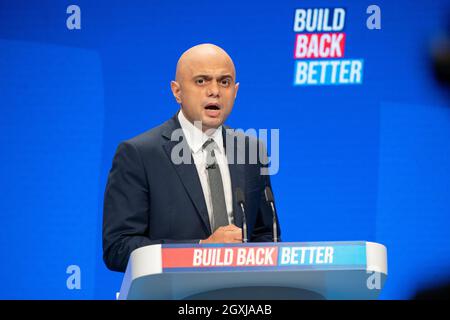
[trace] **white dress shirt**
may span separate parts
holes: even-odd
[[[215,157],[220,169],[223,186],[226,208],[229,223],[234,223],[232,200],[232,192],[231,181],[228,164],[223,143],[222,126],[218,128],[210,135],[205,134],[201,129],[195,126],[184,116],[182,108],[178,114],[178,119],[187,142],[191,150],[193,159],[197,169],[198,174],[201,184],[207,208],[210,221],[212,221],[212,200],[208,180],[208,175],[206,167],[207,161],[207,152],[202,148],[204,143],[209,139],[212,138],[218,146],[218,151],[216,148]]]

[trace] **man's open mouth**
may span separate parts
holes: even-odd
[[[208,104],[205,108],[205,109],[210,110],[220,110],[220,106],[216,104]]]

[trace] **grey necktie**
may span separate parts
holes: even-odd
[[[226,208],[223,185],[220,169],[217,163],[215,155],[214,149],[217,149],[217,145],[213,139],[209,139],[204,143],[203,147],[207,154],[207,166],[208,180],[212,202],[212,211],[213,211],[211,224],[211,228],[213,232],[218,228],[229,224],[228,220],[228,216]]]

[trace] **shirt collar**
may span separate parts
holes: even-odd
[[[201,151],[203,145],[208,139],[212,138],[216,143],[220,152],[223,153],[223,145],[222,126],[218,127],[212,134],[208,135],[204,133],[201,129],[195,126],[184,116],[182,108],[178,114],[178,119],[184,135],[186,138],[187,142],[193,153]]]

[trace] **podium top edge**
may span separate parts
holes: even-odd
[[[163,248],[177,248],[208,247],[255,247],[264,246],[262,247],[271,246],[322,246],[345,245],[362,245],[371,244],[383,246],[385,245],[379,243],[360,240],[355,241],[324,241],[302,242],[260,242],[238,243],[221,243],[199,244],[186,243],[170,244],[159,244],[155,246],[160,246]]]

